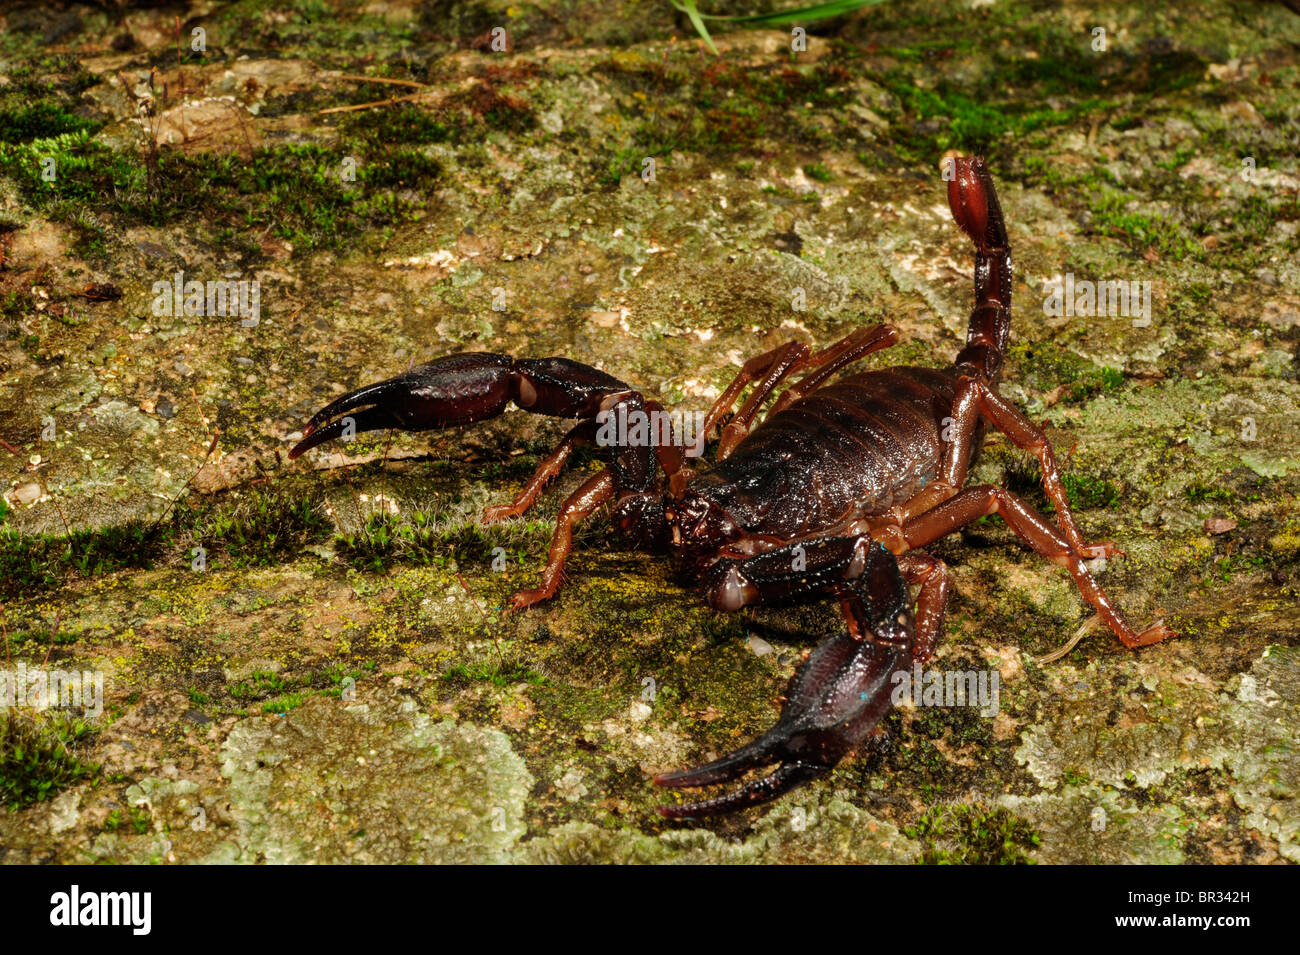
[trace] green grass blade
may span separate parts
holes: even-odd
[[[728,16],[697,14],[700,18],[738,23],[775,25],[832,18],[864,7],[877,5],[887,0],[833,0],[791,10],[743,16]],[[693,7],[695,0],[688,0]]]
[[[695,0],[671,0],[674,7],[681,12],[686,14],[710,51],[719,56],[719,52],[714,44],[701,15],[696,6]]]

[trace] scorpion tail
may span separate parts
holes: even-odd
[[[975,279],[976,305],[969,319],[967,344],[957,357],[955,364],[973,366],[986,381],[996,380],[1008,344],[1013,276],[1010,248],[1004,220],[992,178],[982,157],[947,157],[952,164],[951,177],[948,182],[948,200],[954,219],[976,246]]]

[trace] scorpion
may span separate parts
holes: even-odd
[[[1136,632],[1100,589],[1086,563],[1118,552],[1113,542],[1087,543],[1071,511],[1055,455],[1045,433],[997,391],[1009,337],[1013,273],[1007,231],[991,175],[982,157],[946,156],[947,197],[953,218],[975,245],[974,300],[965,344],[947,368],[898,366],[827,380],[850,364],[896,343],[899,332],[889,323],[860,328],[821,351],[795,339],[745,362],[704,418],[703,436],[720,429],[714,463],[696,470],[673,441],[599,441],[599,426],[611,417],[663,411],[662,406],[608,373],[565,357],[522,359],[486,352],[457,353],[343,395],[312,416],[289,458],[333,439],[373,430],[421,431],[461,426],[501,414],[511,403],[529,412],[578,420],[511,503],[486,508],[485,523],[525,514],[578,446],[600,444],[604,465],[562,504],[539,587],[514,594],[510,607],[519,611],[556,595],[577,524],[608,503],[613,523],[636,548],[677,553],[695,573],[711,605],[721,611],[838,599],[846,628],[815,646],[791,678],[776,725],[752,742],[707,764],[654,777],[655,785],[684,790],[739,782],[722,796],[658,808],[668,818],[709,816],[765,803],[827,774],[870,736],[891,705],[891,677],[931,658],[942,635],[949,585],[945,563],[919,550],[986,515],[997,514],[1032,550],[1067,570],[1084,599],[1127,649],[1152,645],[1176,634],[1161,622]],[[1037,459],[1054,523],[1005,487],[987,483],[965,487],[969,470],[990,426]],[[784,388],[760,423],[754,421],[777,389]],[[731,414],[745,389],[753,386],[742,406]]]

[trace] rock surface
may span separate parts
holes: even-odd
[[[1300,589],[1300,268],[1297,257],[1300,18],[1280,3],[1093,6],[898,0],[818,26],[799,52],[781,31],[717,31],[714,58],[666,3],[431,3],[326,1],[316,18],[262,4],[191,4],[196,35],[177,37],[173,10],[132,4],[120,23],[90,5],[56,35],[11,11],[0,41],[0,610],[8,664],[102,674],[102,711],[79,728],[43,712],[10,711],[52,738],[45,798],[0,807],[3,861],[238,862],[1299,862]],[[599,463],[583,451],[525,519],[483,527],[480,509],[512,498],[565,425],[516,411],[458,434],[371,435],[286,460],[307,416],[339,393],[458,349],[567,356],[603,367],[671,407],[703,412],[745,359],[797,336],[824,346],[858,325],[890,320],[904,340],[871,364],[950,362],[971,306],[971,250],[949,218],[937,163],[947,148],[986,154],[997,179],[1018,269],[1012,343],[1002,391],[1048,428],[1085,533],[1121,545],[1099,579],[1134,623],[1164,618],[1180,638],[1133,654],[1096,628],[1059,661],[1038,662],[1079,630],[1085,608],[1070,582],[991,518],[934,546],[953,577],[947,637],[932,666],[1000,675],[998,707],[900,705],[871,744],[826,779],[760,811],[701,824],[659,820],[651,775],[731,750],[769,727],[800,654],[840,626],[833,606],[725,617],[706,609],[683,572],[619,545],[604,514],[582,527],[561,595],[522,616],[500,613],[511,593],[535,585],[560,503]],[[1053,282],[1142,282],[1125,315],[1051,306]],[[1034,462],[995,435],[975,473],[1044,506]],[[208,302],[210,282],[235,282],[224,310]]]

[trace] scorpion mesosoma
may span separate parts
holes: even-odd
[[[917,550],[986,515],[997,513],[1034,551],[1067,569],[1084,598],[1127,648],[1140,648],[1174,635],[1162,622],[1136,632],[1106,598],[1084,562],[1116,552],[1113,543],[1086,543],[1068,505],[1055,456],[1043,432],[997,392],[1009,332],[1013,267],[1003,215],[983,158],[953,158],[947,194],[953,218],[975,244],[975,300],[965,345],[949,368],[896,367],[828,381],[840,369],[896,342],[898,331],[887,323],[861,329],[820,351],[794,340],[748,361],[706,414],[703,435],[721,426],[714,465],[695,472],[674,443],[626,442],[602,448],[608,464],[571,494],[561,509],[540,586],[513,596],[516,611],[556,594],[577,523],[608,502],[615,525],[639,547],[677,552],[693,566],[713,607],[718,610],[839,599],[847,630],[818,644],[791,679],[778,723],[757,740],[706,765],[655,777],[660,787],[695,788],[736,781],[753,770],[777,764],[773,772],[706,801],[660,808],[669,818],[709,815],[764,803],[825,774],[867,738],[891,705],[891,675],[930,658],[940,639],[949,584],[944,563]],[[566,358],[516,359],[499,353],[458,353],[342,396],[312,416],[290,457],[352,431],[442,429],[497,416],[511,403],[535,413],[579,420],[511,503],[485,509],[485,522],[526,513],[577,445],[598,443],[597,422],[609,414],[662,411],[661,406],[607,373]],[[1050,521],[1006,489],[993,485],[965,486],[968,469],[989,425],[1037,458],[1056,521]],[[774,391],[797,374],[756,428],[751,425]],[[726,421],[745,388],[753,385],[746,402]]]

